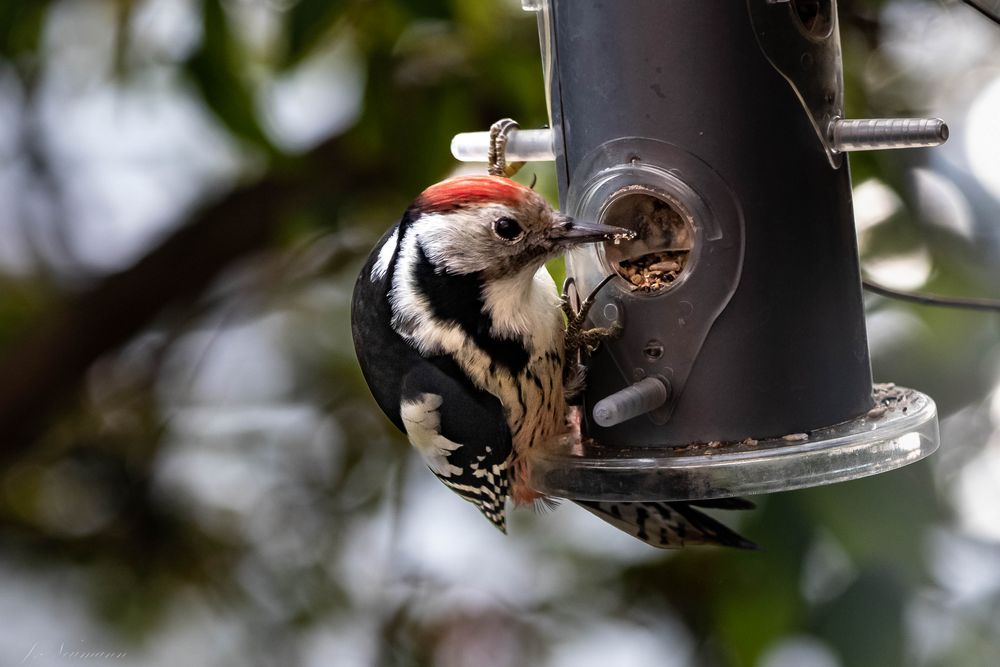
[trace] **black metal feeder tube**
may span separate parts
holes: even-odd
[[[592,319],[600,326],[616,320],[625,327],[622,336],[604,345],[588,362],[587,412],[599,401],[651,375],[667,378],[671,389],[668,407],[604,428],[588,417],[585,431],[605,447],[654,446],[761,438],[814,430],[856,418],[872,408],[872,382],[865,328],[848,166],[823,140],[826,124],[842,114],[835,5],[822,2],[819,17],[801,13],[794,2],[776,4],[767,0],[633,0],[617,3],[598,0],[551,0],[545,21],[550,41],[550,98],[561,203],[573,216],[623,219],[656,216],[658,207],[674,217],[675,229],[656,239],[663,245],[682,236],[690,244],[676,255],[652,253],[652,259],[673,258],[685,263],[671,284],[638,289],[625,272],[602,291]],[[624,256],[658,248],[652,243],[636,249],[597,248],[571,258],[570,269],[584,289],[622,266]],[[788,48],[801,54],[791,75],[778,67]],[[810,87],[827,87],[817,105],[803,99]],[[823,81],[797,87],[789,78],[814,76]],[[662,346],[658,357],[647,354],[651,337]],[[829,106],[830,118],[816,118],[816,108]],[[764,23],[784,25],[782,30],[763,30]],[[783,41],[769,48],[767,39]]]

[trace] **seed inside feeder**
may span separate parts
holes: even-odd
[[[690,257],[694,239],[693,230],[688,220],[670,203],[645,191],[621,193],[608,207],[602,220],[607,224],[634,230],[637,234],[636,239],[605,245],[605,254],[612,267],[639,292],[655,292],[668,287],[681,276]]]

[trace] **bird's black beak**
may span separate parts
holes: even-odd
[[[615,240],[628,240],[633,238],[637,235],[633,230],[591,222],[582,222],[566,216],[560,216],[559,220],[550,229],[548,233],[549,238],[565,245],[574,245]]]

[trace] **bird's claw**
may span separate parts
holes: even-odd
[[[576,312],[574,309],[570,296],[567,294],[563,294],[560,299],[560,307],[568,322],[570,322],[574,320],[576,316]]]
[[[609,327],[585,328],[586,320],[599,292],[611,279],[612,279],[614,273],[603,279],[581,303],[577,294],[576,299],[579,306],[574,308],[571,290],[576,291],[575,280],[570,276],[564,284],[561,307],[567,318],[565,334],[565,353],[563,374],[565,382],[572,382],[578,377],[577,368],[581,351],[585,355],[591,355],[602,341],[618,337],[623,331],[622,326],[616,322]]]
[[[588,354],[593,353],[597,348],[601,342],[619,337],[623,331],[623,327],[616,322],[609,327],[603,327],[588,329],[579,333],[580,343],[580,349],[586,350]]]
[[[567,331],[565,344],[566,350],[564,373],[564,378],[568,381],[576,375],[579,355],[588,356],[596,351],[601,342],[619,337],[623,331],[623,327],[617,322],[608,327],[598,327],[572,331]]]
[[[495,176],[501,176],[509,178],[516,174],[525,162],[507,163],[506,150],[510,132],[519,128],[519,124],[511,118],[505,118],[495,122],[490,129],[490,136],[488,152],[488,174]]]

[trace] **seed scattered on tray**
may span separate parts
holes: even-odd
[[[868,411],[866,416],[870,419],[879,419],[883,417],[888,410],[887,406],[880,405],[875,407],[874,407]]]
[[[866,415],[870,420],[880,419],[897,410],[903,413],[907,413],[913,398],[913,390],[899,388],[893,383],[874,384],[873,391],[873,397],[875,405]]]

